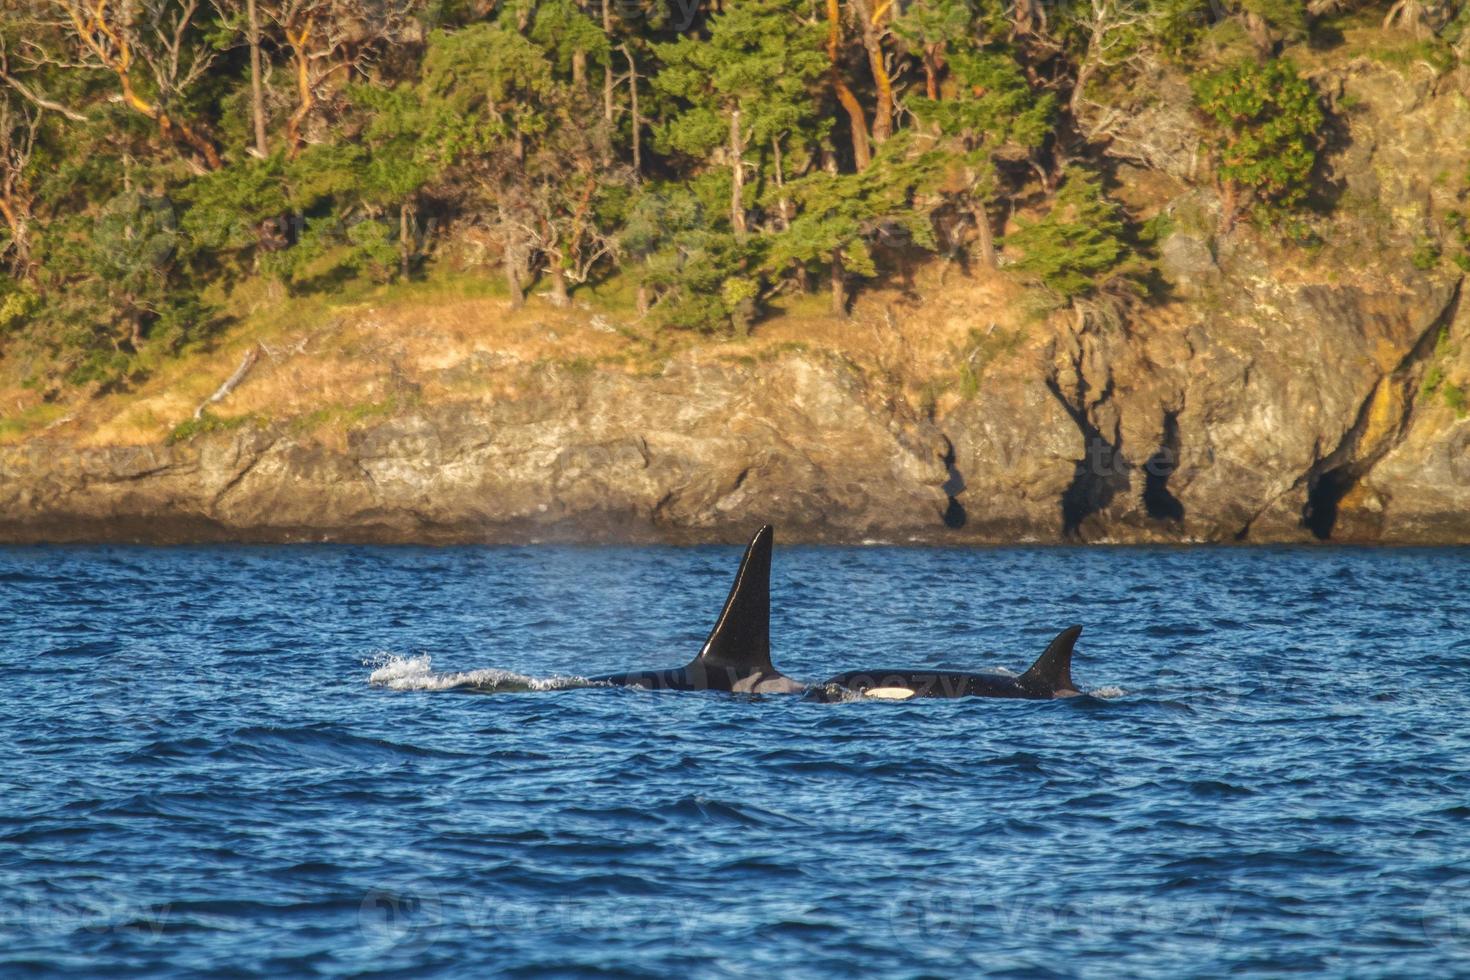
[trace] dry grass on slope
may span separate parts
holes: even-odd
[[[792,350],[836,353],[915,406],[932,409],[938,400],[963,397],[977,360],[1003,354],[1039,317],[1035,299],[1004,275],[974,276],[933,263],[919,269],[909,288],[872,288],[860,294],[849,319],[830,316],[822,296],[781,296],[747,339],[728,339],[655,327],[591,290],[564,310],[535,295],[519,310],[473,281],[446,280],[350,290],[339,295],[273,300],[259,291],[232,298],[236,321],[207,345],[152,364],[145,379],[129,390],[99,395],[73,390],[51,404],[0,368],[0,405],[7,406],[0,442],[19,442],[43,433],[85,445],[142,445],[251,422],[286,424],[330,442],[371,418],[404,410],[414,403],[513,397],[520,379],[539,367],[655,374],[675,355],[751,362]],[[195,410],[235,371],[248,351],[260,348],[256,363],[239,386],[195,421]]]

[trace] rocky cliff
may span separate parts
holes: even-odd
[[[792,344],[775,323],[745,347],[691,346],[654,359],[512,357],[491,342],[422,350],[374,323],[375,375],[363,381],[379,408],[344,419],[327,435],[282,405],[281,387],[309,388],[306,340],[255,372],[217,407],[228,422],[166,437],[192,406],[163,401],[156,433],[112,440],[103,428],[60,425],[0,448],[0,540],[301,540],[444,541],[739,538],[754,522],[776,522],[789,540],[971,542],[1275,541],[1470,542],[1470,426],[1463,393],[1470,385],[1470,309],[1459,269],[1426,250],[1466,190],[1470,124],[1465,78],[1358,62],[1319,70],[1314,79],[1340,120],[1323,178],[1333,198],[1316,247],[1287,246],[1248,229],[1218,237],[1215,194],[1194,174],[1190,114],[1174,99],[1139,106],[1138,119],[1173,139],[1118,165],[1119,195],[1169,230],[1158,248],[1164,295],[1152,303],[1092,303],[1039,315],[1021,310],[1023,297],[930,270],[919,299],[875,290],[840,331]]]
[[[922,532],[937,525],[945,503],[938,433],[875,399],[857,370],[832,359],[793,354],[749,367],[680,357],[652,378],[620,372],[533,368],[510,397],[425,405],[349,431],[337,447],[275,427],[248,426],[170,446],[78,448],[37,440],[0,454],[0,537],[58,539],[136,536],[152,540],[231,539],[336,539],[393,541],[698,538],[739,532],[753,521],[772,521],[798,536],[842,540]]]

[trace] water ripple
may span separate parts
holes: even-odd
[[[1470,968],[1470,728],[1470,643],[1463,628],[1470,556],[1465,550],[1237,549],[778,549],[773,587],[776,662],[807,680],[877,663],[1022,670],[1062,623],[1085,623],[1074,673],[1091,694],[1050,704],[981,701],[813,704],[786,697],[735,698],[586,687],[585,676],[688,661],[723,597],[737,554],[729,548],[76,548],[0,550],[0,731],[8,750],[0,781],[0,975],[419,975],[1150,976],[1253,974],[1460,975]]]

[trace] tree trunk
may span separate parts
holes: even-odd
[[[735,307],[730,313],[731,323],[735,336],[742,339],[750,336],[750,311],[748,303],[742,302]]]
[[[840,12],[838,0],[827,0],[827,12],[829,27],[827,46],[830,65],[830,74],[834,92],[848,117],[855,162],[857,170],[866,169],[871,159],[868,131],[861,104],[843,79],[840,66],[840,45],[841,41]]]
[[[410,206],[405,203],[400,205],[400,221],[399,226],[400,276],[405,279],[410,275],[412,258],[415,251],[412,230],[412,218]]]
[[[784,191],[783,157],[780,137],[772,137],[774,179],[778,194],[778,212],[781,224],[780,230],[789,230],[791,219],[790,202]]]
[[[834,251],[831,256],[831,311],[834,316],[845,319],[847,315],[847,299],[845,281],[845,269],[840,251]]]
[[[204,159],[205,163],[210,170],[220,170],[223,166],[223,161],[213,143],[187,123],[168,121],[177,129],[185,143],[197,151]],[[167,120],[167,116],[162,116],[161,120]],[[170,127],[162,126],[165,130]]]
[[[571,65],[572,71],[572,85],[578,92],[586,92],[587,88],[586,81],[587,55],[585,50],[579,49],[573,52]]]
[[[315,106],[315,94],[311,83],[309,55],[305,48],[310,35],[308,27],[294,37],[287,31],[288,41],[292,47],[294,56],[298,106],[287,119],[286,136],[288,155],[294,159],[299,152],[304,141],[302,127]]]
[[[871,133],[874,143],[881,145],[892,135],[894,98],[891,79],[886,69],[882,41],[882,33],[873,15],[869,14],[869,3],[861,2],[857,7],[862,27],[862,42],[867,53],[876,93]],[[880,17],[885,5],[879,12]]]
[[[1230,234],[1233,230],[1239,208],[1239,197],[1238,188],[1234,181],[1223,181],[1221,192],[1221,211],[1219,227],[1219,234],[1223,237]]]
[[[635,301],[637,311],[640,316],[644,316],[649,312],[651,305],[649,290],[645,284],[640,283],[637,288]]]
[[[729,150],[732,170],[731,213],[732,228],[737,237],[744,238],[747,232],[747,227],[743,201],[744,178],[743,157],[743,147],[740,124],[741,112],[739,108],[734,108],[730,115]]]
[[[562,258],[559,252],[549,254],[549,260],[547,269],[550,281],[550,299],[553,305],[559,308],[564,308],[570,305],[569,289]]]
[[[860,171],[866,169],[871,161],[871,149],[869,143],[869,136],[861,105],[834,68],[833,73],[834,88],[848,118],[851,141],[853,146],[855,168]]]
[[[772,138],[774,178],[778,193],[778,213],[780,220],[780,230],[784,231],[790,228],[793,214],[791,202],[785,191],[783,157],[780,137]],[[803,294],[809,290],[807,271],[804,263],[798,263],[794,273],[797,284]]]
[[[1097,62],[1093,57],[1093,52],[1091,44],[1087,53],[1078,68],[1074,85],[1069,98],[1068,107],[1074,121],[1079,120],[1086,87],[1095,73],[1097,66]]]
[[[250,51],[251,91],[251,101],[256,153],[262,158],[268,157],[269,149],[266,128],[260,42],[260,34],[256,0],[247,0],[248,40]]]
[[[18,278],[29,279],[32,273],[29,231],[28,210],[12,201],[8,193],[5,197],[0,197],[0,213],[11,233],[11,248],[15,254],[13,266]]]
[[[936,101],[940,98],[937,79],[938,71],[936,51],[937,45],[932,45],[924,48],[923,65],[925,73],[926,97],[932,101]]]
[[[622,50],[629,66],[629,73],[632,163],[635,178],[641,178],[641,121],[638,94],[638,75],[636,63],[628,46],[622,44]]]
[[[515,249],[507,247],[503,250],[502,266],[510,302],[513,309],[520,309],[525,305],[524,292],[520,279],[520,266],[519,257]]]
[[[192,417],[196,420],[201,419],[207,407],[224,399],[242,382],[257,362],[262,349],[261,345],[258,343],[251,346],[244,355],[241,362],[234,372],[207,398],[196,407]]]
[[[983,265],[990,269],[998,268],[998,259],[995,247],[994,234],[985,202],[981,201],[972,206],[972,215],[977,229],[977,243],[980,259]]]
[[[603,91],[604,113],[605,120],[610,123],[614,120],[614,74],[612,64],[611,50],[608,50],[604,66]],[[601,26],[610,46],[612,41],[611,0],[601,0]]]

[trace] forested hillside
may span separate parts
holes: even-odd
[[[1065,4],[952,0],[515,0],[0,0],[0,540],[517,540],[547,536],[686,539],[743,538],[754,520],[817,540],[1470,541],[1470,306],[1461,301],[1470,255],[1470,5],[1412,0],[1079,0]]]
[[[1245,221],[1310,246],[1315,167],[1332,125],[1321,95],[1284,50],[1340,45],[1345,25],[1383,26],[1382,56],[1451,67],[1466,50],[1468,13],[1457,4],[1257,0],[1086,0],[1062,4],[952,0],[511,0],[4,0],[0,32],[0,230],[0,344],[28,353],[28,382],[40,390],[124,388],[164,358],[229,325],[241,281],[265,281],[276,299],[329,292],[349,280],[412,280],[449,261],[500,279],[513,303],[538,288],[559,304],[588,284],[620,276],[630,305],[660,328],[745,333],[782,293],[825,292],[836,316],[871,279],[903,273],[926,254],[962,264],[973,277],[1004,273],[1040,285],[1062,303],[1095,294],[1147,301],[1157,228],[1139,221],[1110,196],[1110,170],[1118,160],[1147,161],[1174,135],[1131,126],[1161,67],[1188,71],[1194,109],[1210,134],[1197,179],[1220,195],[1219,235]],[[1424,240],[1424,261],[1462,260],[1464,231],[1457,219]]]

